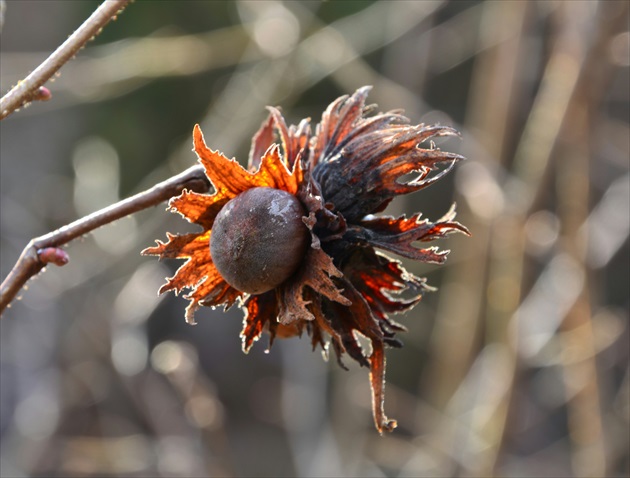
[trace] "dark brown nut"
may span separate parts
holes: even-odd
[[[264,187],[248,189],[228,202],[217,215],[212,230],[210,241],[210,251],[214,264],[223,278],[233,287],[240,291],[252,294],[260,294],[273,289],[285,281],[295,273],[305,254],[309,241],[309,231],[301,219],[305,214],[304,208],[297,198],[286,191]]]

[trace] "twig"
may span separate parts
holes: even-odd
[[[185,171],[158,184],[147,190],[93,213],[55,231],[31,240],[22,253],[15,265],[0,286],[0,314],[4,311],[27,281],[42,270],[49,262],[61,266],[68,262],[69,256],[60,247],[74,239],[121,218],[156,205],[179,194],[185,189],[201,193],[208,191],[210,185],[201,166],[193,166]]]
[[[23,80],[13,87],[0,101],[0,121],[25,104],[35,100],[45,100],[50,98],[50,92],[42,86],[91,39],[95,37],[107,23],[119,13],[132,0],[105,0],[80,27],[41,64]]]

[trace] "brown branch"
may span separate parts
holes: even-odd
[[[52,263],[61,266],[68,262],[69,258],[66,252],[59,247],[74,239],[121,218],[151,207],[178,195],[185,189],[203,193],[209,190],[210,184],[201,166],[193,166],[185,171],[158,184],[147,190],[100,210],[52,232],[31,240],[22,253],[15,265],[0,286],[0,315],[29,279],[41,271],[47,264]]]
[[[23,80],[17,83],[5,96],[0,99],[0,121],[22,106],[34,100],[45,100],[50,99],[50,92],[42,86],[91,39],[95,37],[107,23],[126,7],[131,0],[105,0],[80,27],[42,63]]]

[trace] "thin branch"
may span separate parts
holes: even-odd
[[[208,192],[210,185],[201,166],[193,166],[185,171],[158,184],[147,190],[100,210],[52,232],[31,240],[22,253],[17,262],[0,286],[0,315],[29,279],[41,271],[47,264],[52,263],[61,266],[68,262],[69,258],[66,252],[59,247],[74,239],[121,218],[156,205],[180,194],[185,189],[201,193]]]
[[[50,98],[50,92],[42,86],[91,39],[95,37],[108,22],[124,9],[131,0],[105,0],[78,29],[43,62],[23,80],[17,83],[0,101],[0,121],[22,106],[34,100],[46,100]]]

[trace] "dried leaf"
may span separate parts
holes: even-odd
[[[243,351],[247,353],[253,344],[260,336],[265,328],[268,327],[269,323],[275,321],[277,314],[277,302],[275,296],[275,291],[256,296],[251,296],[245,301],[246,312],[243,329],[241,333]]]
[[[453,207],[446,216],[434,223],[422,218],[420,213],[409,218],[403,217],[395,218],[388,216],[366,219],[348,230],[347,239],[359,242],[366,242],[374,246],[397,254],[401,256],[425,262],[442,263],[449,251],[441,251],[435,247],[424,249],[413,246],[414,242],[426,242],[445,237],[453,232],[459,232],[469,235],[469,231],[458,222],[451,220],[455,216]]]
[[[336,286],[331,277],[341,277],[342,273],[335,267],[331,258],[320,249],[309,248],[304,260],[304,264],[293,278],[279,288],[280,300],[278,320],[281,324],[288,324],[295,321],[303,320],[310,321],[315,319],[313,315],[306,306],[311,303],[304,299],[305,286],[309,287],[322,296],[344,305],[351,305],[349,301]]]

